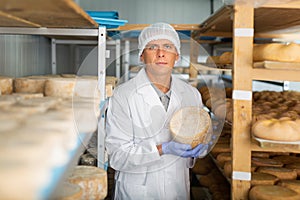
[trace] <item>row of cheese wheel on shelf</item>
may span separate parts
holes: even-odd
[[[269,91],[263,91],[259,92],[253,92],[252,111],[252,132],[254,136],[263,139],[287,142],[292,141],[300,141],[300,92],[294,91],[285,91],[281,92]],[[231,96],[232,88],[203,87],[199,89],[202,96],[203,103],[220,119],[225,119],[232,123],[233,109]]]
[[[23,77],[17,78],[2,76],[0,76],[0,94],[25,93],[42,93],[46,96],[71,97],[74,96],[91,97],[99,99],[100,97],[100,92],[98,88],[98,76],[78,76],[74,74],[62,74],[60,75],[40,75]],[[112,95],[112,92],[117,82],[117,78],[112,76],[108,76],[105,78],[106,82],[106,96],[108,97]]]
[[[37,77],[16,78],[1,77],[0,82],[1,93],[0,98],[0,177],[0,196],[5,199],[41,199],[41,190],[50,183],[54,169],[65,166],[70,160],[71,152],[84,141],[85,134],[96,132],[99,113],[100,115],[98,90],[94,93],[97,83],[94,78],[88,78],[78,84],[85,87],[75,93],[69,89],[76,87],[76,82],[74,77],[46,77],[41,76]]]
[[[281,43],[269,43],[265,44],[254,44],[253,49],[253,61],[255,62],[268,61],[289,62],[293,62],[295,63],[300,62],[300,44],[292,43],[287,44]],[[207,63],[224,64],[232,64],[233,62],[233,53],[231,52],[225,52],[218,56],[212,56],[208,57],[207,62]]]
[[[0,183],[0,196],[6,199],[40,199],[40,191],[46,186],[50,184],[51,179],[54,169],[65,166],[69,161],[71,153],[81,140],[81,136],[84,137],[84,133],[92,132],[96,130],[97,126],[97,117],[93,110],[94,103],[85,100],[82,101],[78,99],[74,102],[56,97],[39,97],[31,99],[16,98],[18,95],[0,95],[0,102],[5,99],[5,107],[1,102],[0,111],[0,174],[1,178]],[[77,106],[74,110],[72,104]],[[83,134],[79,135],[79,132]]]
[[[251,161],[251,188],[249,192],[249,200],[260,199],[299,199],[300,197],[300,155],[298,154],[274,152],[252,152]],[[223,131],[219,140],[212,150],[211,154],[219,168],[228,179],[230,182],[232,170],[232,161],[230,144],[231,140],[231,134],[228,127]],[[204,170],[202,170],[203,175],[206,175]],[[200,167],[205,167],[205,164]]]

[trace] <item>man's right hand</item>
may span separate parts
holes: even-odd
[[[191,145],[187,144],[178,143],[174,141],[172,141],[168,142],[162,143],[162,154],[172,154],[178,156],[187,158],[188,157],[193,157],[197,158],[198,157],[208,149],[208,145],[204,144],[200,144],[194,148],[192,149]]]

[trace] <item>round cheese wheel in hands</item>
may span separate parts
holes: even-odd
[[[204,143],[208,143],[210,139],[211,127],[211,120],[209,115],[203,108],[194,106],[196,107],[190,106],[192,107],[185,107],[177,111],[172,117],[170,121],[170,129],[173,139],[177,142],[186,144],[190,144],[193,148],[199,144]]]

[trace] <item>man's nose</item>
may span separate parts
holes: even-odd
[[[157,56],[160,57],[164,57],[165,55],[165,50],[160,47],[161,48],[158,48],[157,52]]]

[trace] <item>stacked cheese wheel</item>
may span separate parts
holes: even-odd
[[[300,92],[292,91],[277,92],[273,91],[263,91],[259,92],[253,92],[252,117],[252,132],[254,136],[263,139],[281,141],[300,141]],[[209,108],[210,108],[217,117],[221,119],[225,119],[230,122],[232,121],[233,112],[232,107],[232,99],[230,98],[222,99],[218,94],[222,92],[219,88],[203,87],[199,89],[202,96],[203,103]],[[231,96],[227,92],[231,90],[225,88],[226,96],[227,97]]]
[[[279,43],[269,43],[267,44],[255,44],[253,47],[253,62],[269,61],[288,62],[300,62],[300,44],[292,43],[287,44]],[[209,57],[208,56],[207,63],[214,62],[217,64],[232,64],[233,62],[233,56],[232,52],[225,52],[219,56],[215,56]]]
[[[56,76],[35,76],[18,78],[0,77],[0,84],[1,91],[0,100],[0,162],[0,196],[4,199],[41,199],[41,193],[50,182],[52,177],[53,170],[66,165],[70,158],[70,154],[82,139],[83,133],[91,133],[96,131],[99,114],[99,104],[100,94],[97,88],[97,77],[77,77],[76,75],[63,77],[58,75]],[[79,195],[81,192],[75,189],[74,193],[74,197]],[[78,133],[82,133],[81,137]]]

